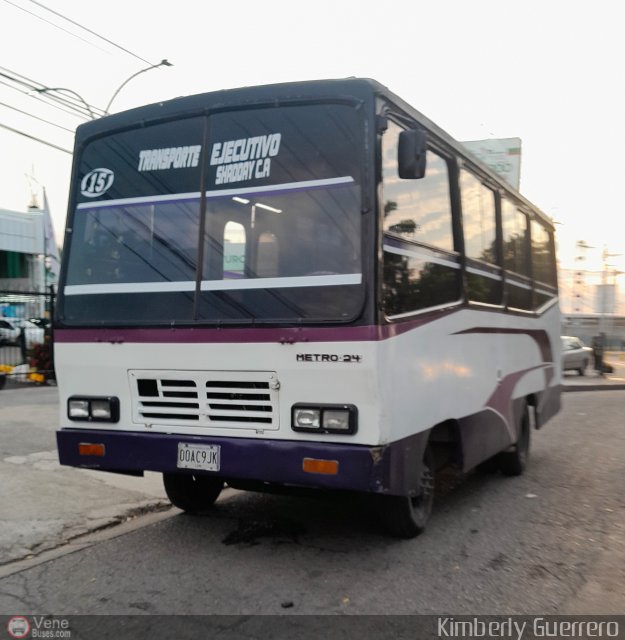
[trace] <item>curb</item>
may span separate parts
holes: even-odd
[[[561,391],[564,392],[591,391],[620,390],[625,390],[625,383],[609,383],[599,384],[601,383],[593,384],[577,384],[574,383],[570,384],[565,384],[561,385]]]
[[[97,543],[115,538],[173,517],[179,513],[170,507],[168,508],[161,508],[157,510],[145,510],[118,523],[92,530],[76,535],[57,545],[22,558],[12,560],[0,565],[0,580],[9,576],[90,547]]]

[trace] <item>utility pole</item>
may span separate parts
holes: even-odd
[[[602,279],[600,299],[600,333],[604,333],[607,338],[610,327],[608,327],[608,277],[609,267],[614,265],[608,265],[608,259],[614,257],[619,257],[623,254],[609,253],[606,245],[603,246],[602,257],[603,266],[602,273]],[[614,306],[616,291],[616,285],[614,284],[612,289],[613,293],[613,298],[610,305],[611,309],[610,313],[614,314]],[[616,281],[616,276],[613,280]]]
[[[584,240],[576,241],[576,249],[574,278],[573,293],[573,312],[581,314],[586,312],[585,289],[586,263],[586,250],[596,248],[587,244]]]

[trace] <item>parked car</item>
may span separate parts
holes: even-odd
[[[24,319],[8,318],[0,318],[0,343],[15,345],[19,345],[20,335],[23,328],[26,344],[26,348],[29,349],[36,344],[42,344],[44,341],[44,336],[45,332],[43,328],[39,327],[28,320]]]
[[[5,318],[0,318],[0,345],[4,344],[13,345],[18,343],[20,333],[20,329],[14,322],[14,320]]]
[[[33,318],[28,318],[29,321],[37,326],[42,328],[44,329],[50,326],[50,320],[47,318],[43,318],[31,317]]]
[[[568,336],[562,336],[562,371],[573,370],[578,371],[579,375],[583,376],[592,358],[592,349],[586,346],[579,338]]]
[[[19,328],[24,330],[26,341],[26,346],[29,350],[34,344],[44,344],[45,330],[41,327],[26,319],[21,319],[16,321]]]

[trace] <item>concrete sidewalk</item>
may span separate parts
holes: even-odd
[[[63,467],[59,464],[56,450],[55,433],[58,422],[58,397],[56,387],[6,388],[0,392],[0,484],[1,488],[0,511],[0,565],[39,554],[43,551],[60,546],[81,535],[117,524],[144,513],[171,508],[165,495],[160,474],[148,474],[142,478]]]
[[[606,358],[605,362],[613,367],[613,372],[604,374],[602,377],[595,371],[589,368],[584,376],[580,376],[577,372],[573,373],[569,372],[563,374],[562,381],[563,391],[582,391],[605,390],[625,390],[625,353],[621,352],[610,352]]]

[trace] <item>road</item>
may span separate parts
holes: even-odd
[[[218,504],[211,516],[189,517],[175,510],[150,526],[138,526],[124,535],[87,539],[84,548],[0,579],[0,612],[67,614],[390,614],[438,613],[469,614],[513,614],[620,613],[625,611],[625,498],[622,491],[625,468],[624,390],[564,394],[564,411],[533,438],[531,467],[519,478],[470,474],[439,495],[430,526],[423,536],[406,542],[385,537],[362,503],[350,498],[299,498],[237,493]],[[25,449],[50,443],[32,441],[52,436],[47,430],[43,435],[25,432]]]

